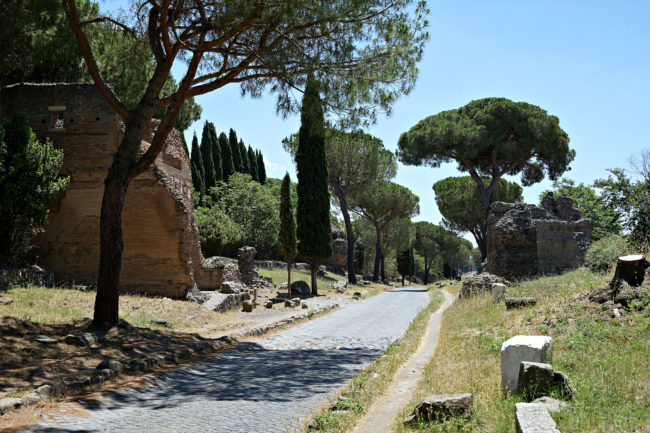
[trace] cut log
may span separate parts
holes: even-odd
[[[640,286],[644,280],[645,270],[649,265],[648,261],[646,261],[643,255],[628,255],[619,257],[616,265],[616,269],[613,281],[625,280],[632,287]]]

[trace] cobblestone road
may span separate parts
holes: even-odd
[[[100,398],[79,402],[88,410],[83,416],[71,416],[63,404],[56,415],[50,415],[28,432],[217,432],[221,433],[292,432],[350,379],[386,349],[391,342],[401,337],[411,320],[430,301],[427,293],[414,288],[384,293],[367,300],[347,305],[339,310],[266,338],[238,345],[237,349],[225,352],[201,362],[184,366],[150,379],[145,386],[103,394]]]

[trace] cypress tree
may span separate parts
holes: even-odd
[[[247,150],[243,142],[240,138],[239,143],[239,148],[242,161],[243,171],[243,173],[250,174],[250,164],[248,155]]]
[[[401,276],[402,282],[402,286],[404,286],[404,281],[405,277],[409,275],[409,273],[411,266],[410,262],[411,258],[411,254],[409,249],[404,250],[397,254],[397,270]]]
[[[263,158],[261,151],[257,151],[257,162],[258,178],[258,182],[263,185],[265,183],[266,179],[266,175],[265,166]]]
[[[210,122],[209,126],[209,130],[211,143],[211,151],[215,172],[215,181],[224,181],[223,173],[221,153],[220,145],[214,124]]]
[[[219,143],[221,152],[222,160],[223,180],[227,182],[232,174],[235,172],[232,158],[232,154],[228,138],[225,133],[222,132],[219,136]]]
[[[183,132],[180,133],[181,136],[182,146],[184,150],[187,157],[189,158],[190,153],[189,152],[188,146]]]
[[[240,173],[244,172],[242,160],[240,152],[239,145],[236,132],[231,128],[229,132],[229,137],[228,135],[229,144],[231,149],[234,171],[236,172],[240,172]]]
[[[212,154],[212,144],[209,129],[209,123],[206,121],[203,128],[200,149],[203,161],[204,173],[205,192],[209,193],[210,188],[216,185],[216,176]]]
[[[296,225],[291,198],[291,190],[290,192],[291,180],[289,174],[286,173],[281,185],[280,198],[280,209],[279,213],[280,221],[280,228],[278,238],[278,250],[287,264],[288,278],[288,295],[287,299],[291,299],[291,266],[297,253],[296,229]]]
[[[258,181],[258,176],[257,159],[253,150],[251,146],[249,144],[247,152],[249,160],[250,168],[250,173],[253,180]]]
[[[204,177],[203,173],[204,167],[202,159],[202,155],[199,148],[198,139],[195,133],[192,140],[192,149],[190,161],[192,180],[195,189],[199,191],[201,194],[205,194],[205,186]]]
[[[308,76],[301,109],[301,125],[298,136],[298,147],[295,158],[298,178],[297,227],[298,249],[300,257],[311,265],[312,294],[317,295],[316,269],[319,264],[332,255],[332,242],[330,218],[330,204],[328,188],[328,170],[325,146],[324,116],[317,83],[312,74]]]

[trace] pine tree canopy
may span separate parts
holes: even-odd
[[[307,80],[307,85],[303,96],[301,114],[301,125],[298,137],[299,141],[295,159],[297,168],[298,184],[297,225],[298,248],[300,257],[307,262],[316,263],[326,259],[332,255],[332,244],[330,218],[330,200],[328,188],[328,171],[324,140],[325,136],[323,111],[318,89],[318,83],[311,74]]]

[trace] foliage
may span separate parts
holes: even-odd
[[[414,275],[415,271],[415,261],[413,253],[413,248],[409,248],[402,251],[397,254],[397,269],[399,273],[402,277],[402,282],[405,277],[409,277]]]
[[[234,171],[239,172],[244,172],[244,167],[242,159],[240,152],[239,144],[236,132],[231,128],[229,132],[228,139],[232,156],[233,164]]]
[[[59,177],[58,173],[63,164],[63,152],[54,148],[51,142],[40,143],[29,126],[27,117],[23,112],[13,116],[11,120],[0,118],[0,192],[0,240],[0,257],[10,258],[14,260],[24,260],[30,248],[30,242],[33,236],[41,231],[48,214],[46,202],[59,196],[69,185],[69,177]]]
[[[217,180],[215,167],[213,159],[213,142],[209,122],[205,121],[203,128],[200,146],[200,151],[202,154],[204,180],[206,191],[215,186]]]
[[[482,204],[480,194],[475,182],[469,175],[462,177],[450,177],[437,182],[433,186],[438,207],[444,218],[443,224],[448,228],[457,232],[469,231],[474,237],[482,253],[483,261],[486,256],[487,214]],[[497,200],[511,203],[522,199],[522,188],[517,183],[508,181],[504,179],[499,179],[495,193]],[[491,184],[490,178],[481,179],[484,184]]]
[[[265,183],[267,178],[266,173],[263,155],[262,155],[261,151],[257,151],[257,166],[258,174],[257,179],[259,183],[263,184]]]
[[[230,178],[231,175],[235,173],[234,160],[233,162],[232,152],[228,138],[223,131],[219,136],[219,145],[221,153],[222,168],[223,180],[227,182]]]
[[[303,98],[301,117],[301,125],[298,137],[298,148],[295,156],[298,180],[297,225],[298,249],[301,258],[312,265],[326,259],[332,255],[332,247],[331,228],[329,214],[328,169],[324,143],[324,123],[322,105],[316,80],[310,75]]]
[[[488,210],[491,203],[496,200],[496,190],[501,176],[520,174],[522,185],[528,186],[541,181],[546,173],[553,181],[566,171],[576,152],[569,148],[569,136],[559,127],[559,119],[537,106],[522,102],[514,102],[504,98],[486,98],[473,101],[461,108],[442,112],[426,118],[400,136],[398,156],[403,163],[411,165],[429,165],[437,168],[443,163],[454,161],[458,162],[458,170],[469,173],[477,184],[484,209]],[[486,185],[482,178],[490,178],[490,184]]]
[[[215,178],[214,183],[216,186],[216,182],[224,180],[223,171],[223,166],[221,154],[221,145],[218,138],[214,124],[211,122],[209,122],[209,133],[211,149],[211,153],[214,167]]]
[[[194,133],[192,143],[192,149],[190,161],[192,180],[194,188],[202,194],[206,193],[205,177],[204,166],[202,158],[202,154],[199,147],[198,140],[196,135]]]
[[[197,207],[194,212],[195,222],[199,231],[199,235],[202,253],[205,257],[220,256],[233,249],[233,247],[241,244],[241,233],[237,223],[231,219],[222,207],[218,206],[210,207]]]
[[[240,139],[239,142],[239,149],[242,161],[243,173],[251,174],[251,167],[246,147],[242,139]]]
[[[283,179],[282,183],[280,199],[280,227],[278,241],[278,251],[283,257],[286,263],[292,264],[297,253],[296,224],[291,197],[291,181],[288,172]]]
[[[602,198],[595,189],[582,183],[576,185],[575,181],[565,178],[553,182],[552,192],[555,198],[562,194],[573,199],[575,207],[581,211],[584,217],[592,219],[594,223],[594,228],[592,232],[592,239],[596,241],[612,234],[619,234],[622,228],[619,221],[621,217],[620,213],[614,208],[607,206]],[[540,196],[540,205],[542,200],[549,191],[544,191]]]
[[[424,284],[428,284],[432,266],[434,260],[440,256],[442,243],[440,238],[443,234],[441,228],[431,223],[424,221],[414,223],[415,229],[415,239],[414,248],[423,258],[424,270]]]
[[[625,238],[617,234],[613,234],[592,243],[589,247],[585,256],[585,264],[591,271],[605,273],[614,265],[618,257],[626,254],[628,247]]]
[[[251,146],[249,144],[247,152],[250,166],[250,176],[251,174],[252,179],[257,181],[259,180],[258,173],[259,173],[258,168],[257,158]]]

